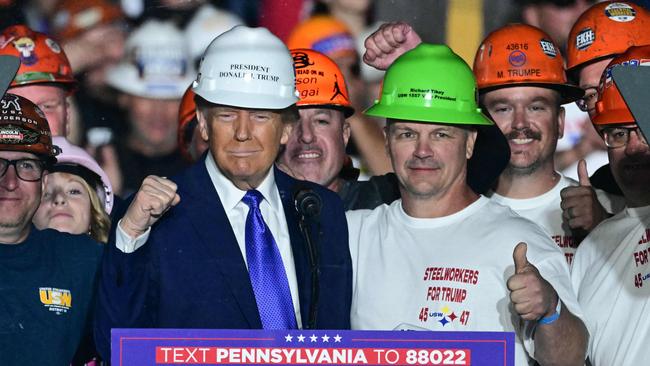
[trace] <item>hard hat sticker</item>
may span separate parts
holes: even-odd
[[[46,38],[45,41],[46,45],[55,53],[59,54],[61,51],[61,49],[59,45],[53,40],[49,38]]]
[[[31,38],[27,37],[21,37],[13,42],[14,46],[20,54],[20,59],[22,63],[28,66],[35,64],[38,60],[37,56],[34,51],[35,49],[35,42]]]
[[[638,59],[634,58],[636,59],[631,59],[618,63],[608,65],[603,76],[604,78],[604,87],[606,88],[611,86],[613,82],[612,71],[614,67],[618,65],[627,66],[636,66],[634,67],[642,66],[646,67],[650,66],[650,59]]]
[[[83,29],[89,28],[100,22],[102,19],[102,9],[99,7],[91,7],[87,9],[80,12],[75,15],[73,22],[76,27]]]
[[[551,41],[545,39],[541,39],[539,43],[543,52],[543,53],[552,58],[556,57],[557,53],[557,52],[554,45]]]
[[[9,110],[9,113],[21,113],[22,111],[19,101],[19,100],[18,96],[14,95],[5,95],[0,101],[0,107],[2,110],[3,115],[4,114],[8,112],[5,110]]]
[[[514,50],[516,51],[511,52],[508,59],[509,63],[513,66],[518,67],[525,65],[527,60],[526,55],[523,51],[519,50]]]
[[[595,32],[590,28],[585,28],[579,32],[576,37],[576,47],[580,50],[584,50],[590,46],[595,40]]]
[[[319,86],[318,77],[324,77],[325,75],[324,71],[310,70],[306,70],[296,69],[296,86],[301,85],[309,85],[308,87],[302,88],[299,92],[299,96],[302,98],[317,96],[320,94],[319,90]]]
[[[315,63],[310,60],[308,55],[304,52],[292,52],[292,56],[294,61],[294,65],[295,69],[301,69],[310,66],[315,65],[313,64]]]
[[[457,98],[455,97],[445,95],[445,91],[433,89],[410,88],[410,91],[407,93],[398,93],[396,98],[412,98],[430,100],[434,99],[447,101],[456,102]]]
[[[322,53],[327,55],[342,51],[348,50],[352,50],[357,49],[352,38],[349,34],[345,33],[340,33],[322,39],[314,43],[311,48]]]
[[[217,77],[224,78],[231,78],[235,79],[239,78],[247,81],[254,80],[262,80],[275,82],[279,82],[279,76],[270,74],[270,67],[266,66],[255,65],[249,64],[230,64],[229,71],[220,71]]]
[[[606,16],[610,19],[619,22],[628,22],[634,20],[636,16],[636,12],[634,8],[627,4],[623,3],[612,3],[606,7],[604,11]]]
[[[6,94],[0,101],[0,120],[9,121],[20,121],[24,123],[30,123],[28,124],[38,125],[37,121],[23,115],[23,113],[18,96],[14,95],[10,95]],[[43,118],[42,113],[39,108],[35,108],[34,110]]]
[[[337,75],[333,75],[335,76],[335,81],[334,85],[333,92],[334,93],[330,99],[330,101],[334,100],[336,97],[340,95],[342,97],[347,100],[347,98],[342,92],[339,85]]]
[[[35,131],[31,131],[22,127],[18,126],[11,125],[7,125],[0,128],[0,144],[33,144],[38,142],[39,137],[39,133]]]

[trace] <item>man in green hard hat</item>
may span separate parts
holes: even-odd
[[[475,78],[467,64],[446,46],[421,44],[397,59],[386,71],[380,100],[365,112],[369,115],[386,118],[386,146],[400,185],[401,199],[373,210],[352,211],[347,214],[352,260],[355,271],[351,319],[353,329],[423,329],[439,331],[516,331],[515,365],[527,365],[530,357],[542,364],[583,364],[586,350],[587,333],[581,318],[581,311],[570,285],[569,271],[562,253],[538,226],[473,191],[466,182],[469,175],[483,176],[488,180],[498,177],[509,159],[509,151],[504,137],[477,106]]]

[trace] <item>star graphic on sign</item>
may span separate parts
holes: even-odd
[[[293,337],[289,334],[288,333],[285,337],[285,341],[288,342],[292,342]]]
[[[334,339],[335,344],[337,342],[341,342],[342,337],[337,334],[337,335],[333,337]]]
[[[457,317],[453,311],[449,316],[449,318],[451,319],[452,323]]]
[[[329,342],[330,337],[326,335],[325,335],[321,337],[322,341],[325,342]]]
[[[447,317],[442,317],[439,321],[443,326],[443,327],[448,323],[450,322],[445,318]]]
[[[304,337],[301,333],[298,337],[297,335],[298,342],[304,342],[305,336]]]
[[[317,342],[318,337],[316,335],[312,334],[313,335],[309,337],[312,343],[313,342]]]
[[[445,305],[441,310],[441,311],[443,314],[447,314],[449,311],[449,307]]]

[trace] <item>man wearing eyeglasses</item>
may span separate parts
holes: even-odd
[[[626,209],[604,221],[590,233],[577,250],[572,271],[572,282],[581,306],[585,313],[585,321],[590,333],[588,355],[592,365],[636,365],[647,364],[647,340],[650,335],[650,314],[648,310],[650,303],[650,148],[612,79],[611,68],[616,65],[650,66],[650,46],[630,47],[623,55],[612,60],[605,70],[599,86],[599,96],[592,121],[607,146],[608,158],[613,175],[625,198]]]
[[[575,103],[583,111],[588,113],[591,119],[596,115],[596,102],[598,98],[598,87],[601,74],[609,62],[615,57],[626,51],[628,47],[650,44],[650,13],[645,8],[630,1],[606,1],[596,3],[583,13],[574,24],[569,35],[567,49],[567,72],[585,92],[584,96]],[[571,161],[577,162],[583,158],[604,162],[606,154],[598,136],[589,124],[585,124],[580,142],[572,149],[564,152],[562,158],[565,165],[569,165]],[[596,171],[591,178],[592,185],[615,194],[621,194],[611,175],[609,167],[605,165]],[[586,195],[590,193],[588,189],[579,187],[571,190],[575,193]]]
[[[37,230],[32,225],[32,219],[40,203],[44,175],[48,166],[56,161],[57,147],[52,145],[51,133],[43,112],[30,101],[17,95],[5,94],[0,101],[0,296],[3,302],[3,308],[0,312],[0,353],[3,365],[39,365],[50,364],[65,365],[71,362],[86,328],[87,316],[93,296],[96,271],[103,247],[86,235],[70,235],[51,230]]]

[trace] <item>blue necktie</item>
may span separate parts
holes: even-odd
[[[246,251],[249,274],[256,299],[258,309],[262,323],[263,329],[297,329],[296,320],[289,286],[284,266],[277,246],[273,237],[260,212],[259,205],[264,198],[258,190],[249,190],[242,200],[249,208],[245,228]]]

